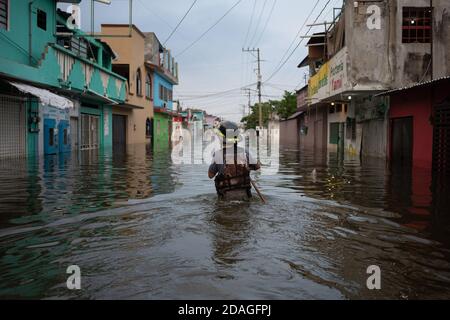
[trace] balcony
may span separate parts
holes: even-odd
[[[94,62],[79,56],[63,47],[56,44],[50,44],[47,48],[39,65],[39,69],[41,69],[41,74],[47,75],[49,84],[63,89],[92,95],[112,103],[124,103],[126,96],[126,79],[118,75]]]

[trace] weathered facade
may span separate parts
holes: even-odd
[[[171,138],[173,130],[173,119],[177,117],[177,112],[173,108],[173,86],[178,84],[178,64],[167,49],[163,47],[156,35],[152,32],[145,33],[145,57],[146,65],[153,74],[153,100],[154,110],[153,133],[153,139],[154,145],[164,149],[169,147],[171,143]]]
[[[326,105],[331,108],[338,104],[348,105],[344,129],[345,134],[344,143],[347,152],[378,157],[386,157],[388,141],[387,133],[388,123],[389,98],[375,96],[380,92],[428,80],[450,74],[449,54],[450,18],[449,20],[450,2],[443,0],[433,0],[433,8],[430,7],[431,2],[426,0],[406,0],[388,1],[345,1],[342,11],[332,26],[323,33],[323,43],[324,54],[321,60],[313,56],[314,67],[320,62],[320,68],[313,68],[309,95],[311,106]]]
[[[296,91],[297,97],[297,111],[292,116],[287,119],[281,120],[279,125],[280,127],[280,143],[282,146],[294,148],[300,148],[302,138],[306,137],[307,133],[304,129],[304,125],[305,113],[307,110],[307,99],[308,85]]]
[[[154,115],[153,109],[154,89],[154,82],[153,75],[150,69],[146,66],[144,50],[145,44],[145,35],[133,24],[130,37],[119,36],[129,33],[129,25],[107,24],[102,24],[102,34],[112,35],[116,37],[108,37],[104,39],[118,55],[113,65],[113,71],[127,79],[127,95],[125,103],[118,106],[113,107],[113,119],[114,145],[118,147],[124,143],[129,144],[138,144],[150,142],[152,134],[151,125]]]
[[[78,29],[69,27],[68,22],[71,15],[56,8],[58,2],[78,3],[81,1],[67,1],[37,0],[32,2],[24,1],[9,1],[7,10],[2,13],[3,20],[0,29],[0,73],[2,93],[0,101],[0,117],[5,121],[1,123],[2,140],[0,142],[0,157],[31,156],[41,154],[52,154],[68,152],[72,149],[100,149],[112,147],[112,106],[125,101],[125,79],[112,71],[112,61],[115,55],[107,44],[88,36]],[[5,129],[7,123],[12,130]]]

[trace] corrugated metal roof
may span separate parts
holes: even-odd
[[[295,119],[302,115],[305,111],[299,111],[295,113],[286,120],[289,120]]]
[[[425,86],[434,84],[442,81],[449,80],[450,80],[450,76],[446,76],[440,78],[424,82],[418,83],[408,86],[401,88],[394,89],[386,91],[376,95],[377,96],[382,96],[389,95],[395,93],[412,89]]]

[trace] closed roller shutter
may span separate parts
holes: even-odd
[[[26,155],[26,110],[24,101],[18,98],[0,95],[0,158],[21,157]]]

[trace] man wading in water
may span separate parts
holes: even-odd
[[[237,125],[231,122],[223,122],[217,131],[217,133],[222,140],[223,148],[213,154],[213,161],[209,168],[208,175],[211,180],[215,177],[215,184],[219,199],[229,201],[238,200],[238,201],[250,199],[252,197],[251,188],[252,188],[250,174],[250,170],[259,170],[261,166],[259,162],[254,161],[250,154],[238,146],[241,136],[238,131]]]

